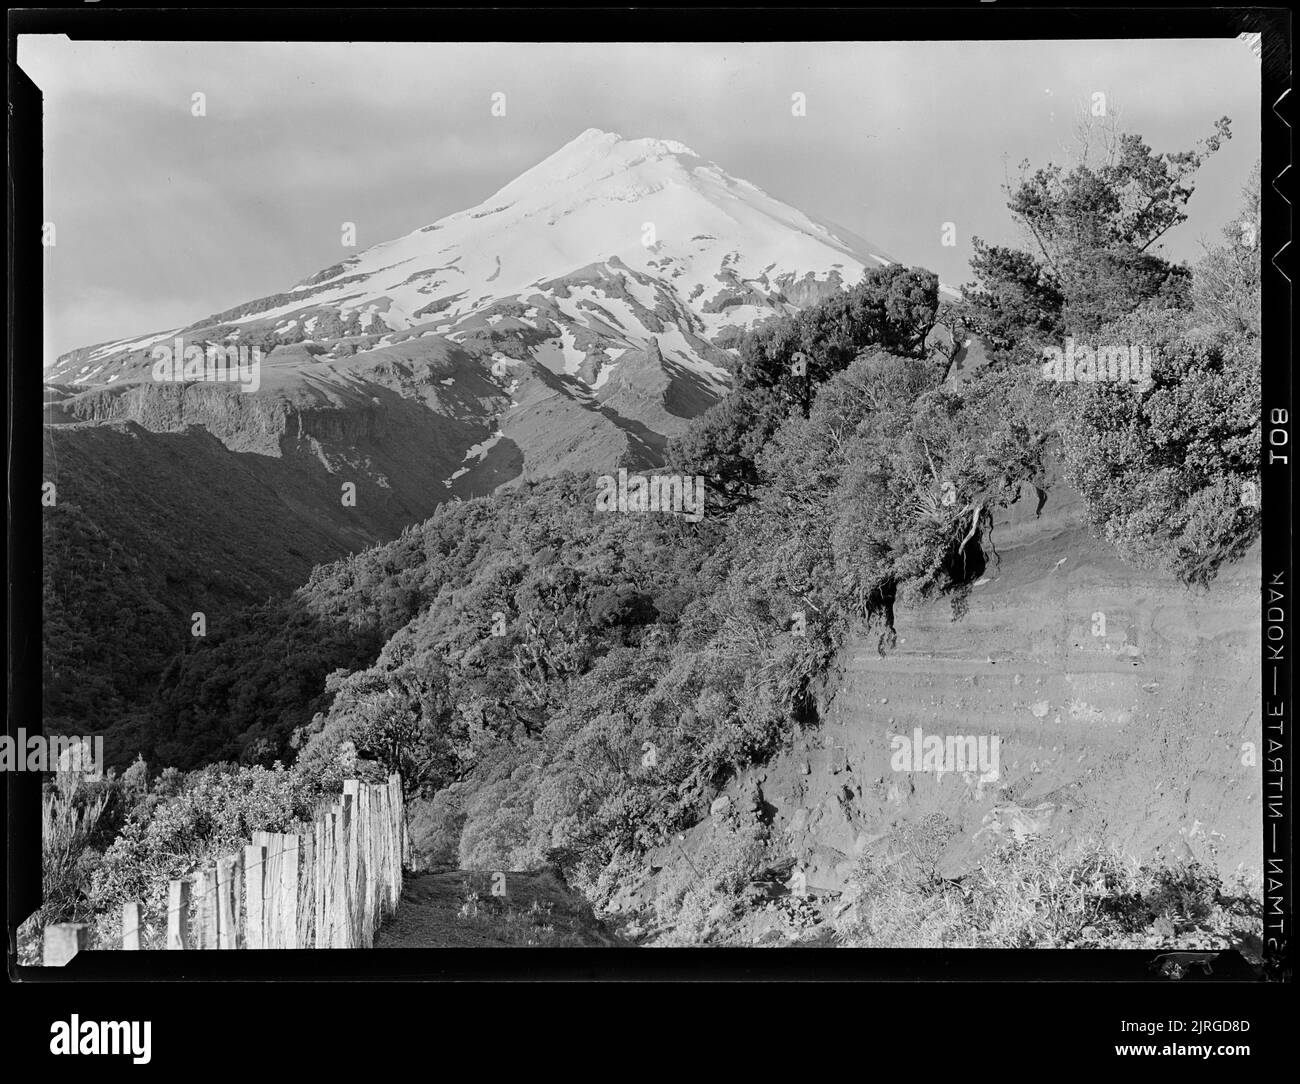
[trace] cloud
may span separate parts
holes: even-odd
[[[1247,48],[1232,40],[1181,41],[714,43],[248,43],[98,42],[23,35],[18,40],[18,61],[45,93],[46,217],[59,225],[59,247],[48,255],[49,333],[58,350],[150,328],[175,297],[187,320],[290,285],[338,259],[340,223],[357,222],[363,248],[476,204],[588,127],[676,139],[782,199],[860,234],[899,258],[931,267],[950,283],[967,280],[971,235],[1016,242],[1001,191],[1005,160],[1057,161],[1070,133],[1070,104],[1101,88],[1157,150],[1190,148],[1224,112],[1234,117],[1236,138],[1203,169],[1188,226],[1169,235],[1170,253],[1192,255],[1197,234],[1214,235],[1235,209],[1238,189],[1258,152],[1259,66]],[[77,309],[77,299],[111,288],[113,303]],[[938,244],[946,220],[958,226],[955,249]],[[807,95],[807,116],[791,116],[791,93]],[[491,94],[506,94],[507,117],[490,115]],[[206,117],[191,115],[191,94],[206,94]]]

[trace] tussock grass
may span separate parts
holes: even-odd
[[[761,832],[729,825],[709,839],[691,859],[684,861],[662,880],[653,903],[653,915],[656,927],[661,931],[652,942],[658,947],[682,947],[707,943],[715,934],[725,931],[742,906],[741,893],[772,855]]]
[[[1241,882],[1225,888],[1215,872],[1197,863],[1142,864],[1098,843],[1082,844],[1062,853],[1045,841],[1006,844],[987,856],[976,870],[957,881],[942,879],[930,872],[880,870],[865,862],[856,873],[850,889],[851,907],[841,916],[837,929],[843,943],[853,947],[1160,948],[1203,949],[1249,948],[1250,938],[1258,936],[1263,913],[1259,886]]]

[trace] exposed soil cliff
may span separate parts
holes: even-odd
[[[1198,858],[1229,882],[1238,874],[1257,881],[1261,870],[1260,625],[1261,570],[1257,546],[1237,565],[1225,568],[1209,590],[1189,590],[1168,576],[1122,562],[1110,546],[1089,536],[1076,493],[1056,483],[1038,515],[1032,488],[994,520],[987,568],[962,602],[948,599],[896,611],[897,644],[882,656],[875,635],[849,641],[820,695],[820,727],[799,738],[792,749],[731,782],[719,812],[649,857],[649,868],[664,870],[617,901],[618,910],[633,910],[655,898],[656,883],[729,823],[762,820],[817,896],[842,892],[858,862],[879,866],[916,860],[921,840],[937,875],[960,879],[998,840],[1042,836],[1062,842],[1102,840],[1141,860]],[[898,771],[903,740],[911,747],[918,729],[925,736],[996,739],[996,779],[980,770]]]

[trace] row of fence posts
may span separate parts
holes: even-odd
[[[400,776],[392,774],[385,785],[346,781],[339,801],[317,813],[314,823],[288,833],[254,832],[251,844],[187,878],[169,882],[164,945],[168,949],[275,949],[372,947],[382,919],[396,910],[402,889],[402,866],[410,857]],[[61,923],[44,930],[44,964],[60,966],[88,946],[88,928],[82,923]],[[142,906],[134,901],[122,905],[122,949],[141,950],[145,931]]]

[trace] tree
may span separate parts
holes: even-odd
[[[669,443],[669,458],[674,468],[706,477],[714,504],[729,510],[748,502],[764,478],[756,460],[777,428],[794,413],[807,417],[818,389],[865,351],[879,348],[897,356],[921,358],[927,353],[926,341],[938,316],[938,279],[932,272],[894,265],[867,270],[861,282],[791,316],[764,323],[741,338],[734,390],[695,422],[685,435]]]
[[[1261,210],[1260,165],[1258,159],[1242,192],[1242,204],[1238,217],[1223,227],[1224,242],[1214,247],[1206,246],[1206,254],[1194,267],[1192,293],[1195,306],[1202,319],[1229,333],[1242,332],[1257,338],[1261,335],[1261,303],[1260,214]]]
[[[1041,344],[1063,338],[1065,299],[1058,280],[1043,264],[1028,253],[1008,247],[989,245],[976,236],[972,241],[974,255],[970,263],[978,284],[962,286],[963,305],[960,310],[962,320],[985,338],[994,353],[1022,361],[1030,361],[1040,356]]]
[[[1185,207],[1193,191],[1192,175],[1231,135],[1229,118],[1216,121],[1214,133],[1188,151],[1156,154],[1137,134],[1122,134],[1105,142],[1100,161],[1090,161],[1091,144],[1085,142],[1081,157],[1069,168],[1054,163],[1033,171],[1022,161],[1017,185],[1007,184],[1008,209],[1028,241],[1028,251],[991,245],[974,238],[976,284],[963,289],[966,319],[1005,357],[1023,361],[1037,355],[1042,344],[1070,334],[1089,335],[1153,299],[1162,307],[1187,307],[1191,282],[1186,269],[1172,265],[1155,253],[1164,234],[1187,219]]]
[[[328,717],[308,741],[299,759],[299,767],[326,786],[339,782],[347,773],[339,755],[348,741],[361,757],[379,761],[386,773],[399,772],[407,795],[447,785],[461,775],[458,755],[460,748],[445,669],[440,662],[426,655],[390,670],[371,669],[348,676],[344,670],[331,673],[326,689],[336,694]]]
[[[706,479],[709,507],[727,512],[749,501],[761,478],[756,462],[758,453],[785,416],[784,406],[772,389],[736,389],[693,421],[685,434],[669,442],[668,459],[673,469],[687,475],[699,475]]]

